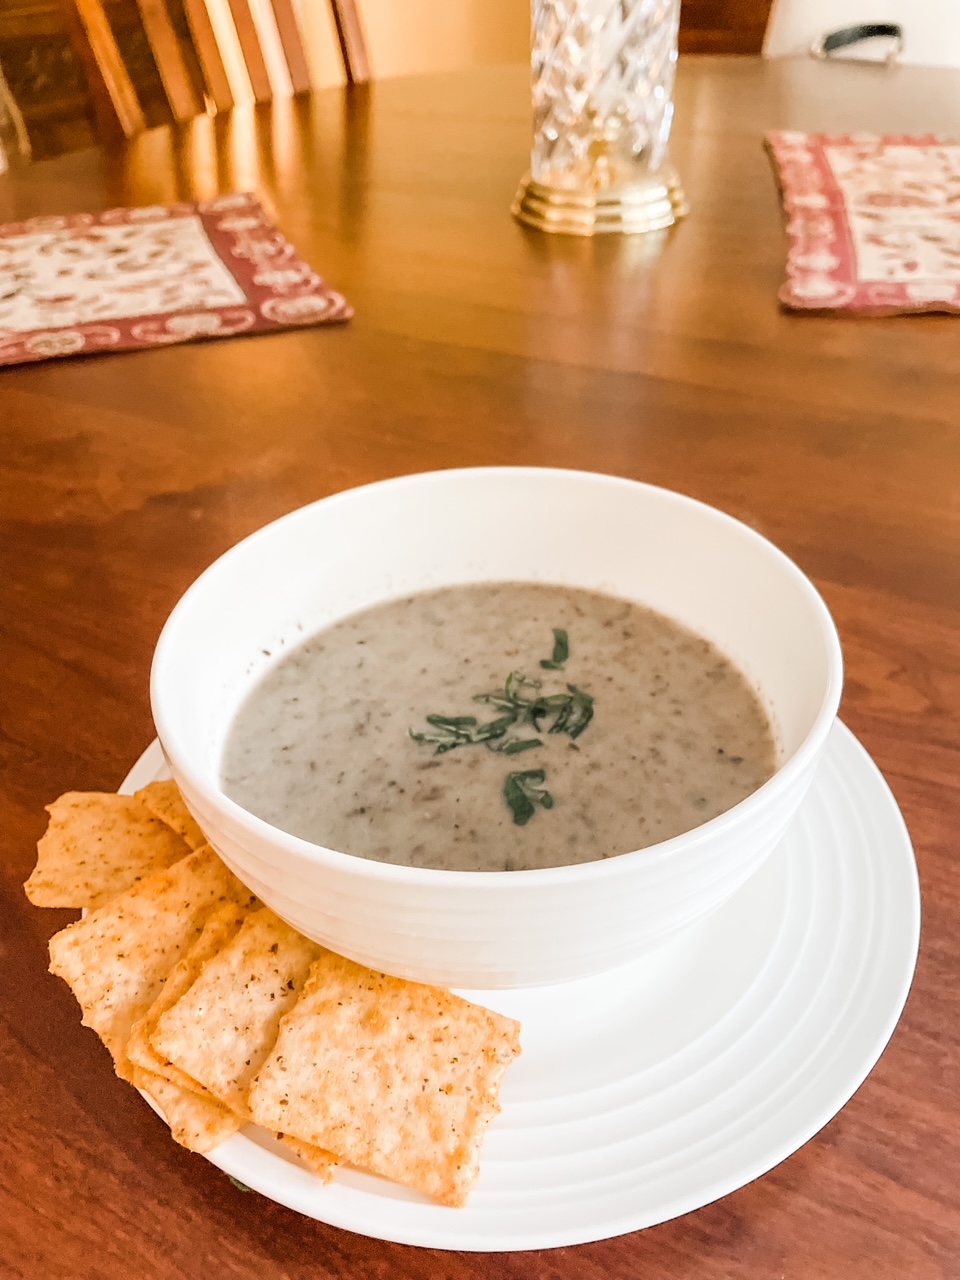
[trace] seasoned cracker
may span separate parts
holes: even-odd
[[[277,1133],[277,1137],[281,1144],[291,1152],[299,1163],[326,1182],[332,1181],[335,1169],[340,1161],[331,1153],[285,1133]]]
[[[247,1088],[274,1045],[281,1016],[294,1004],[310,967],[322,950],[284,923],[270,910],[264,907],[247,918],[235,938],[206,963],[201,974],[184,996],[160,1017],[151,1041],[157,1053],[203,1086],[237,1113],[247,1117]],[[270,1127],[277,1131],[287,1128],[279,1123]]]
[[[194,1152],[208,1153],[243,1126],[243,1120],[213,1097],[202,1097],[191,1091],[185,1090],[150,1071],[135,1065],[131,1069],[131,1082],[155,1101],[163,1113],[174,1139],[181,1145]]]
[[[135,793],[137,799],[155,816],[173,830],[193,849],[197,849],[207,842],[204,833],[186,806],[176,781],[170,780],[152,782]]]
[[[50,941],[51,971],[68,982],[83,1009],[83,1023],[97,1032],[119,1064],[135,1021],[147,1011],[158,995],[171,968],[200,936],[205,922],[214,909],[226,902],[250,903],[251,895],[208,845],[176,862],[172,867],[145,878],[97,910],[58,933]]]
[[[478,1173],[480,1147],[488,1121],[499,1111],[499,1088],[505,1068],[520,1051],[519,1023],[442,990],[389,977],[328,952],[315,961],[299,1001],[282,1021],[276,1044],[249,1091],[249,1108],[256,1123],[337,1153],[344,1161],[412,1187],[451,1205],[462,1205]]]
[[[46,807],[51,819],[38,844],[38,863],[23,888],[32,904],[46,907],[97,908],[149,875],[168,867],[191,852],[187,844],[134,797],[105,793],[68,792]]]
[[[249,910],[239,904],[228,902],[215,910],[206,921],[200,935],[187,952],[171,969],[157,998],[143,1016],[134,1025],[124,1053],[127,1063],[164,1078],[183,1089],[206,1094],[202,1086],[156,1052],[149,1042],[160,1016],[186,993],[199,976],[205,963],[222,949],[238,932]],[[132,1079],[121,1063],[118,1067],[120,1074]]]

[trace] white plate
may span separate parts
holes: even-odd
[[[266,1196],[317,1220],[376,1238],[436,1248],[500,1251],[572,1245],[634,1231],[701,1207],[755,1179],[800,1147],[843,1107],[877,1061],[902,1011],[914,969],[919,939],[919,886],[911,843],[896,802],[877,768],[849,730],[837,723],[811,791],[779,849],[735,896],[708,919],[642,960],[597,978],[548,988],[463,994],[522,1021],[523,1056],[508,1071],[502,1094],[503,1112],[488,1129],[479,1180],[465,1209],[444,1208],[382,1180],[345,1169],[329,1187],[286,1159],[268,1135],[249,1127],[208,1156],[216,1166]],[[124,781],[123,792],[168,775],[159,745],[154,742]]]

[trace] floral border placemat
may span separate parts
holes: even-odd
[[[832,135],[784,131],[769,134],[766,141],[777,171],[789,240],[786,282],[778,293],[783,306],[799,310],[847,310],[863,314],[893,314],[915,312],[960,312],[960,144],[928,135]]]
[[[344,298],[326,285],[268,218],[255,195],[236,193],[197,203],[116,209],[103,213],[34,218],[0,226],[0,366],[59,357],[162,346],[191,341],[273,331],[349,320],[354,312]]]

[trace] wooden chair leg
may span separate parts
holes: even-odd
[[[208,93],[218,111],[226,111],[233,107],[234,99],[215,32],[204,0],[183,0],[184,8]]]
[[[80,51],[84,62],[103,87],[104,94],[93,95],[101,101],[105,95],[109,103],[114,123],[128,139],[143,130],[147,126],[133,84],[127,71],[100,0],[66,0],[76,21],[71,24],[77,33],[81,46]]]
[[[177,34],[164,0],[136,0],[141,18],[173,116],[178,121],[184,121],[204,112],[204,104],[198,95],[182,52]]]
[[[249,0],[229,0],[229,5],[256,103],[272,101],[272,88],[260,43],[259,34],[250,7]]]
[[[366,38],[356,0],[330,0],[348,83],[362,83],[371,79],[371,66]]]
[[[295,94],[308,91],[311,87],[310,75],[297,19],[291,0],[271,0],[272,7],[285,60],[290,76],[292,88]]]

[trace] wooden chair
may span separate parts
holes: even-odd
[[[771,6],[771,0],[683,0],[681,7],[679,45],[681,53],[742,54],[755,54],[760,52]]]
[[[114,136],[131,137],[144,129],[168,121],[185,121],[199,114],[226,111],[235,105],[238,67],[257,103],[271,101],[281,80],[281,90],[297,94],[311,89],[311,76],[293,0],[147,0],[0,0],[0,68],[7,73],[7,110],[15,112],[37,158]],[[336,29],[343,68],[348,82],[364,82],[371,77],[370,59],[356,0],[328,0]]]

